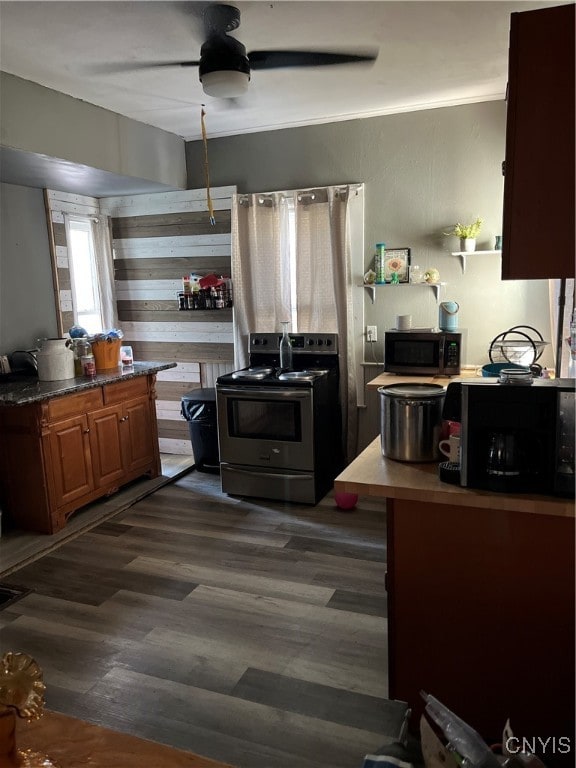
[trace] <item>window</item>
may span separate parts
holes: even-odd
[[[101,332],[104,326],[102,312],[102,305],[100,293],[91,218],[69,216],[69,233],[68,252],[74,313],[74,323],[86,329],[90,335]]]

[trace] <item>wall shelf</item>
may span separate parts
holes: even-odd
[[[466,259],[468,256],[481,255],[486,255],[501,254],[501,250],[478,250],[476,251],[466,252],[460,251],[451,253],[452,256],[459,256],[461,260],[462,268],[462,272],[465,273],[466,271]]]
[[[369,291],[371,298],[371,303],[374,304],[377,289],[390,289],[403,287],[416,288],[424,286],[432,289],[435,295],[437,304],[439,301],[441,287],[446,285],[446,282],[429,283],[422,282],[420,283],[402,283],[394,284],[390,283],[368,284],[363,283],[361,286]]]

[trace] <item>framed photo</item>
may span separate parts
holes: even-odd
[[[410,248],[401,248],[389,249],[387,248],[385,252],[385,278],[386,282],[395,282],[394,275],[398,276],[398,282],[403,283],[409,282]]]

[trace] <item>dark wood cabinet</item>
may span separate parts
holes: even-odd
[[[148,375],[113,383],[44,401],[0,408],[0,486],[4,511],[13,524],[18,527],[43,533],[54,533],[62,528],[71,514],[91,501],[114,492],[122,485],[144,474],[155,477],[161,474],[155,410],[155,376]]]
[[[575,38],[575,6],[571,4],[511,14],[505,172],[502,262],[502,279],[531,279],[568,278],[574,276],[575,242],[575,150],[575,78],[574,74]]]

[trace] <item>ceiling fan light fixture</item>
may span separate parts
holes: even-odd
[[[242,95],[247,91],[250,78],[249,73],[236,70],[216,70],[204,73],[200,76],[204,92],[208,95],[217,98],[234,98]]]

